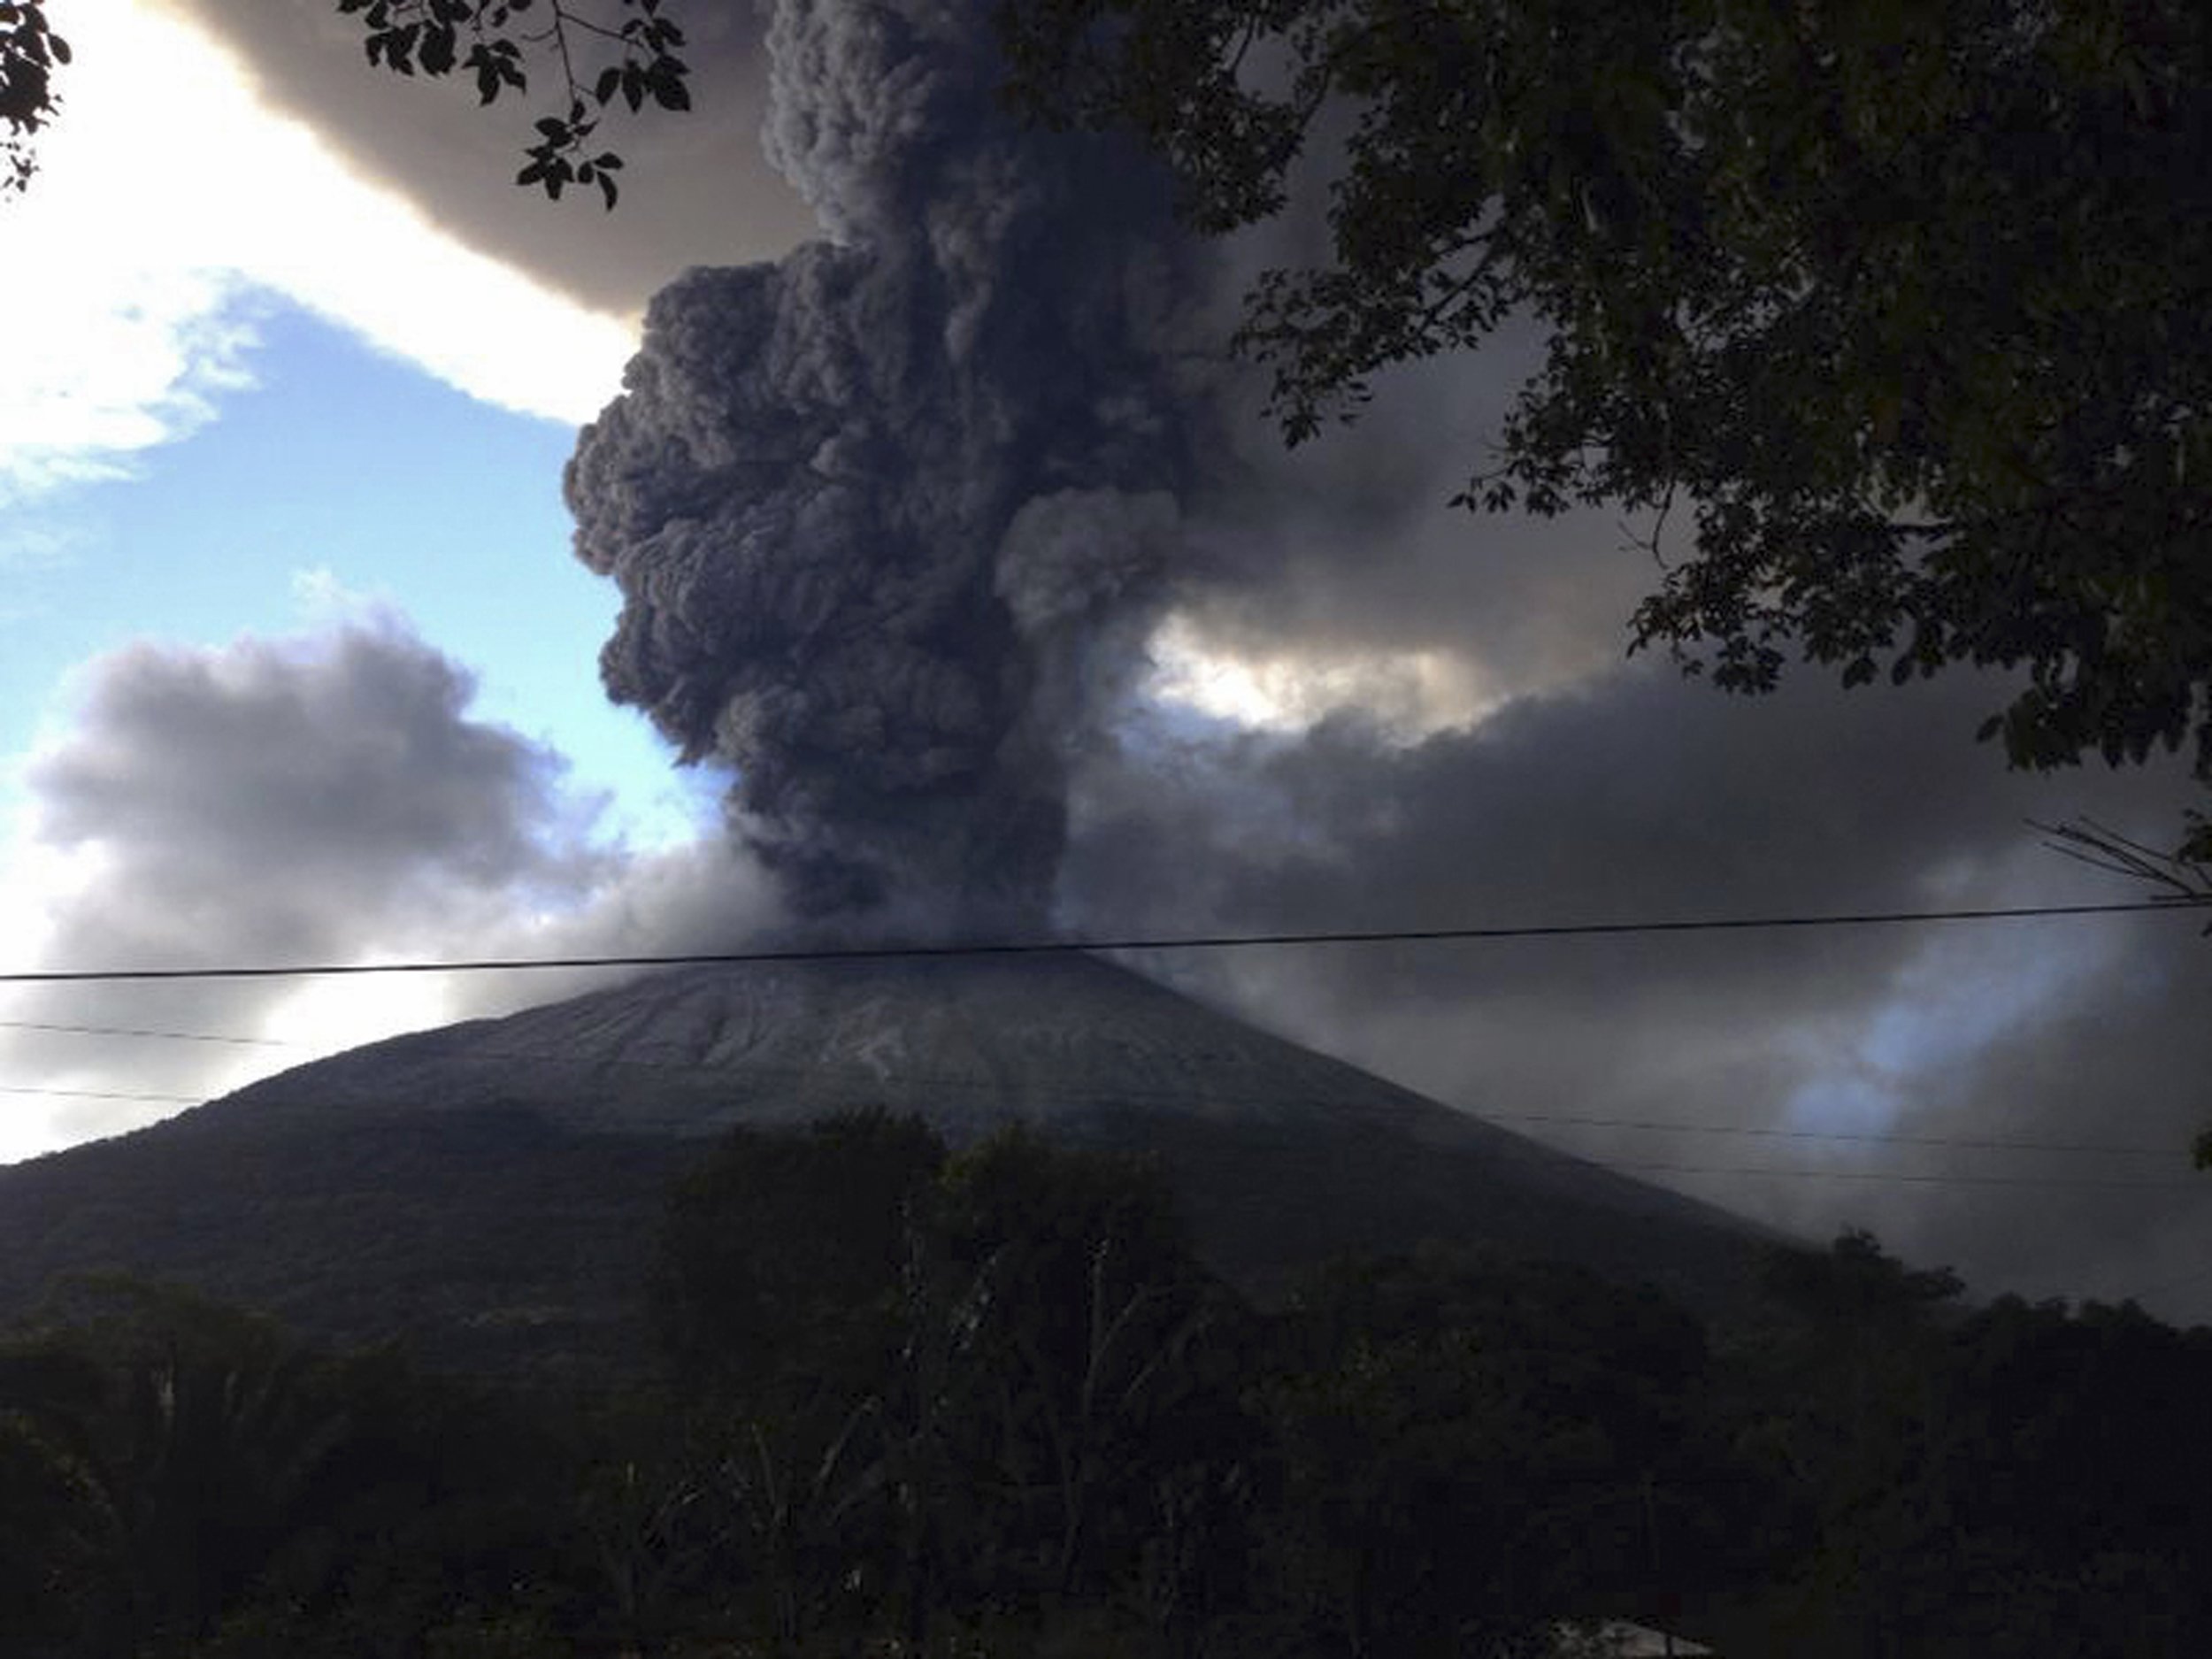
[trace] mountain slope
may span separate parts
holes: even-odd
[[[636,1348],[636,1298],[664,1184],[707,1138],[733,1125],[786,1123],[863,1105],[921,1112],[956,1142],[1018,1118],[1078,1143],[1150,1150],[1182,1191],[1201,1248],[1219,1269],[1262,1294],[1334,1249],[1403,1248],[1429,1238],[1578,1260],[1616,1275],[1649,1278],[1709,1308],[1732,1302],[1761,1233],[1735,1217],[1556,1152],[1231,1018],[1102,960],[1071,957],[753,964],[682,969],[518,1014],[398,1037],[296,1069],[142,1133],[0,1171],[0,1309],[21,1305],[53,1271],[106,1264],[180,1278],[272,1310],[319,1333],[355,1340],[405,1332],[439,1358],[467,1366],[612,1363]]]

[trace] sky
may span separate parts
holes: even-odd
[[[1727,699],[1624,649],[1624,619],[1653,571],[1614,518],[1476,519],[1447,505],[1531,358],[1528,338],[1393,376],[1359,425],[1286,454],[1221,345],[1244,281],[1309,246],[1310,219],[1215,246],[1184,240],[1126,156],[1035,149],[989,115],[971,19],[924,0],[775,7],[772,42],[741,8],[711,8],[695,42],[695,114],[627,131],[623,205],[552,204],[511,184],[527,113],[366,73],[349,23],[314,1],[116,0],[70,23],[77,57],[32,190],[0,208],[27,328],[0,421],[0,900],[9,968],[96,968],[727,949],[803,926],[845,938],[933,933],[1372,930],[2124,900],[2137,891],[2055,855],[2030,825],[2084,816],[2170,841],[2190,792],[2176,766],[2017,777],[1971,734],[2005,687],[1970,674],[1845,695],[1814,673],[1762,700]],[[2142,1300],[2170,1317],[2212,1318],[2211,1218],[2186,1144],[2212,1112],[2212,942],[2170,916],[1150,957],[1145,966],[1272,1028],[1555,1143],[1819,1238],[1855,1225],[1988,1291]],[[540,1001],[582,980],[525,977],[19,988],[0,998],[0,1159],[127,1130],[265,1072],[380,1034]]]

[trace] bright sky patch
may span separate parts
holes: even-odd
[[[42,171],[32,188],[0,209],[12,246],[35,250],[10,271],[16,315],[35,321],[12,333],[9,397],[0,408],[0,504],[128,471],[137,455],[204,425],[222,399],[251,385],[265,296],[275,294],[330,318],[484,403],[572,424],[587,419],[615,388],[635,334],[630,321],[595,314],[449,239],[397,196],[365,185],[306,127],[268,113],[234,65],[202,36],[133,0],[110,0],[68,20],[77,50],[63,116],[42,141]]]

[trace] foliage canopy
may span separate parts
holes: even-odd
[[[1663,1297],[1557,1264],[1436,1252],[1339,1259],[1271,1310],[1243,1304],[1187,1255],[1176,1206],[1142,1164],[1010,1131],[950,1153],[917,1121],[873,1113],[731,1137],[672,1191],[657,1295],[683,1301],[665,1378],[576,1396],[426,1375],[392,1348],[334,1356],[304,1348],[273,1323],[174,1287],[99,1278],[59,1286],[35,1325],[0,1332],[0,1617],[17,1650],[63,1659],[353,1659],[354,1655],[902,1652],[1286,1656],[1555,1653],[1560,1624],[1651,1618],[1729,1652],[2177,1654],[2212,1640],[2211,1445],[2193,1432],[2212,1371],[2212,1331],[2175,1331],[2130,1306],[1958,1305],[1955,1276],[1908,1267],[1863,1233],[1774,1258],[1752,1318],[1709,1329]]]
[[[58,105],[52,88],[53,69],[69,64],[73,54],[66,39],[54,32],[39,0],[22,0],[19,3],[0,4],[0,194],[23,189],[35,168],[30,140],[53,116]]]
[[[2200,302],[2212,263],[2212,15],[2181,0],[1789,6],[1704,0],[1632,6],[1554,0],[1025,0],[1000,6],[1017,108],[1044,125],[1133,130],[1172,165],[1190,220],[1217,233],[1271,219],[1317,170],[1329,199],[1327,257],[1263,277],[1251,294],[1240,342],[1274,370],[1273,411],[1294,442],[1356,411],[1389,365],[1480,345],[1509,323],[1533,319],[1550,344],[1463,503],[1548,513],[1598,503],[1651,513],[1664,574],[1634,616],[1633,637],[1737,691],[1770,688],[1792,653],[1839,668],[1847,684],[1967,663],[2025,671],[2026,687],[1985,726],[2016,764],[2045,767],[2192,745],[2198,776],[2212,780],[2212,365]],[[1663,541],[1667,509],[1682,503],[1695,520],[1692,547]]]
[[[511,93],[528,96],[534,71],[560,84],[557,97],[534,121],[535,135],[516,181],[557,200],[570,183],[595,186],[608,209],[616,204],[621,157],[594,142],[603,117],[619,104],[634,115],[649,104],[664,111],[690,108],[684,31],[657,0],[333,0],[336,12],[357,21],[368,65],[406,78],[468,75],[484,105]],[[72,62],[70,44],[52,30],[40,0],[0,0],[0,193],[24,188],[36,167],[32,142],[58,111],[52,72]]]
[[[660,0],[335,0],[337,12],[360,21],[367,62],[399,75],[438,78],[458,73],[471,77],[481,104],[490,105],[509,91],[527,95],[532,62],[541,59],[562,83],[557,104],[535,120],[536,142],[526,147],[526,162],[515,180],[557,200],[570,183],[596,186],[609,210],[617,203],[622,157],[591,142],[604,112],[621,104],[634,114],[649,102],[664,111],[689,109],[688,65],[675,51],[687,40],[680,25],[663,14]]]

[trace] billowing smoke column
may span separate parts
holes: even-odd
[[[810,198],[830,236],[770,265],[692,271],[656,297],[622,396],[584,433],[565,479],[580,557],[619,583],[626,603],[602,662],[610,695],[644,708],[689,761],[714,757],[735,770],[737,818],[803,917],[879,921],[975,936],[1042,926],[1064,838],[1068,759],[1162,601],[1194,442],[1185,419],[1196,360],[1178,352],[1190,282],[1157,180],[1117,152],[1022,134],[995,110],[996,70],[981,0],[781,0],[773,12],[771,154]]]

